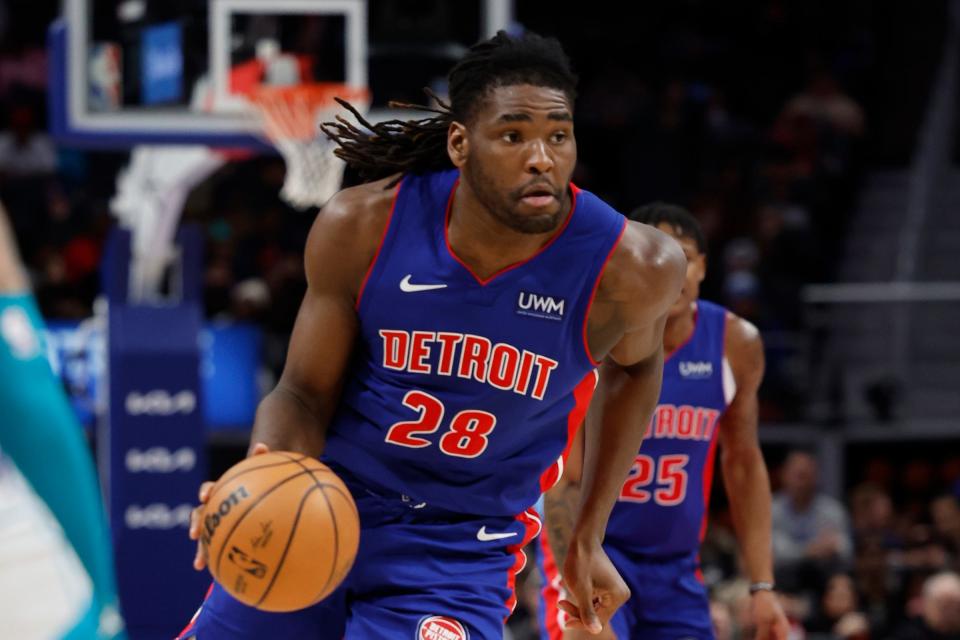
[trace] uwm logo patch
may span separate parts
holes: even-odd
[[[469,640],[469,634],[463,625],[455,619],[444,616],[430,616],[425,618],[420,622],[415,640]]]
[[[518,314],[553,320],[562,320],[565,310],[565,299],[523,291],[521,291],[518,298],[516,311]]]
[[[682,377],[687,378],[709,378],[713,373],[712,362],[706,361],[681,361],[679,364],[679,371]]]

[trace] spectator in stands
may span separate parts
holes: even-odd
[[[12,177],[23,177],[52,174],[56,168],[56,151],[49,137],[38,130],[35,111],[26,105],[17,105],[11,111],[9,118],[9,131],[0,133],[0,173]]]
[[[935,535],[950,555],[952,564],[955,570],[960,562],[960,504],[955,496],[950,494],[945,494],[934,499],[930,506],[930,512]]]
[[[759,279],[756,272],[759,261],[759,250],[755,242],[750,238],[740,237],[730,241],[724,250],[723,257],[723,265],[726,274],[723,283],[723,295],[726,306],[735,313],[754,322],[760,321]]]
[[[868,619],[865,615],[859,612],[851,612],[842,617],[833,628],[832,635],[837,638],[843,640],[869,640],[871,637],[871,631]]]
[[[270,304],[270,290],[266,283],[260,278],[249,278],[234,285],[230,292],[231,300],[230,317],[234,320],[252,322],[258,322],[262,321]]]
[[[889,636],[889,640],[960,640],[960,575],[954,572],[942,572],[932,576],[923,584],[922,601],[922,615],[905,623],[899,627]]]
[[[947,566],[948,552],[944,544],[934,534],[933,528],[925,523],[914,523],[907,529],[905,537],[905,550],[900,554],[896,564],[901,569],[925,575],[935,571],[941,570]]]
[[[899,619],[899,612],[902,607],[899,601],[899,585],[898,576],[891,571],[892,552],[883,548],[878,538],[866,538],[858,543],[854,565],[854,575],[862,611],[866,612],[872,629],[887,629]]]
[[[828,569],[833,571],[848,564],[853,554],[847,515],[842,505],[833,498],[817,492],[818,476],[817,462],[810,454],[798,450],[789,454],[783,465],[781,477],[782,490],[775,495],[772,505],[774,554],[779,583],[796,589],[817,586]]]
[[[714,605],[724,608],[729,615],[732,628],[732,634],[735,638],[752,637],[753,631],[753,619],[751,611],[751,597],[749,593],[749,582],[744,576],[740,575],[732,579],[716,585],[712,592],[711,619],[713,623],[719,640],[720,633],[717,629],[718,621],[715,616]],[[723,621],[719,621],[721,626]]]
[[[869,626],[864,615],[859,610],[859,599],[854,582],[851,576],[845,573],[836,573],[829,578],[819,604],[819,609],[812,619],[805,626],[808,632],[815,633],[832,634],[839,637],[855,637],[864,631],[869,631]],[[857,620],[863,623],[858,625]]]
[[[735,634],[735,628],[733,622],[733,617],[728,605],[722,602],[714,600],[710,604],[710,615],[716,640],[734,640]]]
[[[819,125],[828,127],[837,132],[852,136],[859,136],[863,134],[865,126],[864,114],[861,106],[842,90],[835,77],[827,69],[819,69],[813,73],[805,89],[787,102],[781,114],[781,119],[792,121],[808,119]]]
[[[894,524],[892,499],[888,493],[873,483],[862,483],[853,489],[850,495],[851,516],[854,539],[857,544],[861,545],[868,539],[877,539],[884,549],[899,548],[903,546],[903,541]]]

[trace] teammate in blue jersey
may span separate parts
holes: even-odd
[[[216,586],[183,636],[209,640],[225,638],[430,638],[487,640],[499,637],[515,603],[514,578],[525,562],[521,549],[541,527],[532,506],[559,475],[560,457],[594,393],[596,367],[605,371],[596,395],[583,475],[583,496],[565,569],[583,624],[597,633],[629,593],[600,546],[607,519],[643,435],[643,427],[625,417],[650,415],[658,396],[662,370],[662,333],[667,311],[683,285],[684,257],[679,245],[663,232],[627,220],[593,195],[569,184],[576,161],[573,115],[576,79],[558,42],[530,34],[515,38],[502,33],[473,47],[449,74],[450,102],[425,121],[371,125],[371,131],[337,124],[326,129],[340,143],[339,155],[371,182],[341,191],[321,210],[306,244],[308,290],[297,318],[281,383],[259,406],[250,452],[285,448],[320,456],[350,485],[360,512],[362,530],[357,561],[338,593],[310,609],[287,614],[264,613],[241,605]]]
[[[124,636],[122,619],[119,615],[111,549],[92,460],[82,432],[60,384],[49,365],[42,335],[43,323],[30,291],[3,208],[0,206],[0,406],[4,412],[0,424],[0,609],[4,638],[62,638],[70,640],[115,640]]]
[[[625,640],[713,639],[706,589],[699,574],[698,549],[704,534],[716,447],[720,443],[721,465],[744,565],[752,584],[752,611],[758,639],[786,640],[789,625],[772,591],[771,502],[768,474],[757,440],[758,391],[764,368],[762,342],[756,327],[721,307],[699,299],[699,289],[706,270],[705,241],[696,219],[683,208],[658,202],[637,210],[630,218],[661,229],[681,243],[687,258],[686,280],[682,292],[670,310],[663,337],[666,356],[661,395],[652,419],[645,414],[632,417],[632,423],[648,425],[645,439],[620,490],[605,534],[604,549],[631,589],[631,600],[617,612],[603,638]],[[544,571],[542,634],[548,640],[573,640],[586,637],[574,620],[563,629],[562,581],[557,569],[567,552],[580,492],[581,442],[574,442],[565,476],[544,498],[546,534],[540,539],[541,565]]]

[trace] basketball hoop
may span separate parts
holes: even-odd
[[[321,133],[319,126],[321,122],[334,119],[341,106],[333,99],[338,97],[352,103],[361,114],[366,112],[370,101],[369,90],[336,83],[315,83],[289,86],[260,85],[247,95],[262,119],[264,133],[283,155],[287,172],[281,195],[290,204],[301,209],[313,206],[321,206],[339,190],[346,164],[334,155],[336,144]]]

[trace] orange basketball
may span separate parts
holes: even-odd
[[[200,539],[207,554],[208,566],[215,579],[234,597],[245,604],[267,611],[281,612],[298,610],[316,603],[331,593],[345,578],[355,560],[359,539],[359,519],[355,504],[346,486],[327,466],[304,454],[288,452],[272,452],[245,459],[228,470],[215,484],[204,511]]]

